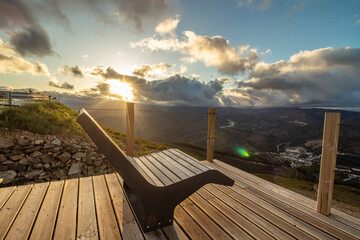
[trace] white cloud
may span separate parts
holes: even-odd
[[[177,28],[178,24],[180,21],[180,15],[175,15],[177,16],[173,19],[174,18],[169,18],[159,24],[158,25],[155,30],[157,30],[155,31],[161,35],[165,35],[168,34],[172,36],[173,37],[177,36],[176,35],[175,29]]]
[[[182,74],[186,73],[188,69],[187,68],[186,66],[182,65],[180,67],[180,73]]]
[[[49,73],[47,65],[43,63],[37,62],[32,63],[26,60],[19,56],[18,55],[12,47],[7,43],[0,39],[0,73],[13,73],[17,74],[24,73],[29,73],[35,75],[42,75],[49,76]]]
[[[238,6],[241,7],[250,7],[254,10],[260,11],[261,12],[265,11],[269,9],[271,5],[271,0],[239,0],[238,2]]]
[[[161,37],[159,38],[155,35],[130,44],[131,47],[139,47],[143,49],[149,49],[152,51],[164,50],[165,51],[179,51],[184,55],[181,60],[188,63],[193,63],[197,61],[202,61],[207,67],[216,67],[220,73],[231,75],[242,73],[250,69],[258,62],[259,58],[256,49],[250,49],[250,45],[238,46],[238,50],[231,46],[228,40],[221,36],[215,36],[211,37],[198,35],[191,31],[184,31],[183,34],[184,39],[182,41],[173,37]]]

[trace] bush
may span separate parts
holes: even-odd
[[[60,133],[84,136],[84,132],[76,121],[77,113],[61,103],[45,101],[38,103],[31,103],[18,107],[11,107],[3,108],[3,110],[0,114],[0,126],[12,129],[18,129],[27,130],[35,133],[44,134],[62,134]]]

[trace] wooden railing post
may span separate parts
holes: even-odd
[[[8,103],[11,107],[12,103],[12,94],[10,90],[8,93]]]
[[[132,156],[134,156],[134,103],[132,102],[127,102],[126,105],[127,126],[126,134],[127,146],[127,152],[126,150],[127,155]]]
[[[214,142],[215,124],[215,108],[209,108],[208,117],[208,124],[207,143],[207,153],[206,157],[207,161],[211,162],[213,161],[214,151]]]
[[[334,183],[335,173],[336,160],[337,154],[339,133],[340,121],[340,113],[325,113],[324,128],[323,133],[322,150],[320,170],[318,189],[317,198],[316,210],[320,213],[326,215],[330,215]]]

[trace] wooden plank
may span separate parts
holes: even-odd
[[[236,208],[241,208],[241,206],[247,209],[253,213],[246,214],[246,211],[242,211],[249,217],[253,215],[257,215],[261,218],[263,218],[263,222],[261,224],[267,224],[267,222],[271,223],[278,228],[289,234],[295,238],[300,239],[314,239],[316,238],[299,229],[294,225],[289,223],[272,212],[257,204],[251,201],[238,193],[231,188],[225,186],[215,185],[211,185],[223,192],[225,196],[231,199],[225,198],[226,202],[232,203],[232,200],[237,203]],[[276,229],[266,226],[267,229],[271,229],[272,233],[281,236],[281,232],[279,233]],[[284,238],[280,237],[280,239],[287,239],[286,237]],[[216,191],[213,192],[216,194]]]
[[[179,182],[181,179],[166,167],[165,164],[163,164],[152,156],[150,155],[146,155],[148,156],[143,156],[150,162],[165,175],[174,183],[177,182]]]
[[[78,179],[69,179],[71,180],[66,180],[61,201],[55,229],[54,236],[53,240],[71,239],[75,239],[76,234],[77,212],[78,190]]]
[[[162,239],[166,240],[166,238],[162,230],[160,229],[155,230],[150,232],[144,233],[143,232],[145,239],[150,240],[158,240]],[[121,186],[123,189],[123,180],[119,174],[117,172],[116,175]],[[130,210],[130,206],[128,202],[126,200],[127,205],[129,208]],[[150,179],[149,183],[153,183],[154,182]],[[153,175],[154,178],[157,178],[155,177],[157,176]],[[132,212],[131,214],[133,214]],[[135,219],[135,216],[134,217]],[[139,227],[140,229],[140,226]]]
[[[176,161],[180,164],[185,167],[189,170],[196,174],[202,173],[203,171],[189,163],[183,159],[176,155],[171,151],[169,150],[172,150],[173,149],[167,150],[166,150],[162,152],[172,159],[172,161]]]
[[[3,206],[11,195],[15,189],[17,187],[13,186],[12,187],[0,188],[0,210],[1,210]]]
[[[319,180],[318,189],[316,211],[320,213],[325,215],[329,215],[331,211],[331,207],[333,191],[335,175],[336,160],[337,154],[339,133],[340,121],[340,113],[332,113],[326,112],[325,114],[323,135],[321,160]]]
[[[185,212],[184,209],[179,206],[177,206],[174,212],[174,216],[176,221],[182,229],[186,232],[187,236],[191,239],[202,239],[206,240],[207,239],[211,239],[203,229]]]
[[[37,217],[32,231],[30,237],[31,240],[44,239],[52,239],[54,226],[55,224],[57,214],[64,183],[64,181],[57,181],[55,182],[51,182]]]
[[[77,232],[77,239],[84,240],[82,239],[93,240],[98,239],[97,219],[96,218],[95,205],[93,185],[91,176],[84,178],[80,178],[79,187],[79,198],[78,209]]]
[[[126,151],[127,155],[132,156],[134,156],[134,102],[127,102],[126,105],[126,115],[127,119],[126,138],[127,147]]]
[[[34,221],[39,210],[49,184],[50,183],[43,183],[39,184],[36,184],[32,189],[15,220],[6,237],[6,239],[19,239],[19,240],[28,238],[32,228]]]
[[[246,184],[252,188],[245,187],[249,190],[251,189],[255,189],[262,193],[266,194],[266,196],[270,196],[275,199],[287,205],[283,206],[291,206],[290,209],[293,214],[299,213],[303,217],[305,217],[310,220],[314,221],[323,227],[328,228],[328,224],[334,229],[334,233],[337,232],[340,234],[344,233],[350,235],[354,237],[360,237],[359,231],[352,228],[339,222],[320,214],[313,210],[298,204],[287,198],[281,195],[277,194],[270,190],[264,187],[254,183],[246,179],[239,175],[231,175],[235,178],[242,182],[242,184]],[[230,175],[237,172],[237,169],[226,164],[219,162],[218,161],[217,166],[221,165],[221,169],[224,171],[230,170],[225,174]],[[304,213],[307,216],[303,216]]]
[[[3,239],[7,233],[16,217],[23,204],[32,188],[32,185],[27,185],[23,186],[19,186],[16,188],[11,196],[0,211],[0,239]]]
[[[245,178],[253,182],[269,189],[276,193],[281,195],[292,200],[297,203],[309,208],[313,210],[316,208],[316,201],[308,198],[297,193],[265,180],[256,176],[246,172],[240,169],[234,168],[236,170],[236,174]],[[332,214],[328,216],[333,219],[349,226],[353,228],[359,232],[360,226],[360,219],[353,217],[338,210],[332,208]],[[223,165],[225,164],[218,160],[213,160],[217,164]],[[226,165],[232,168],[231,166],[226,164]]]
[[[106,183],[103,175],[98,176],[94,176],[93,179],[95,197],[96,211],[97,218],[98,222],[98,227],[100,239],[121,239],[121,237],[119,229],[116,218],[114,213]]]
[[[183,152],[177,149],[169,149],[169,151],[173,152],[173,153],[189,163],[196,167],[202,171],[206,171],[210,169],[209,168],[208,166],[203,164],[198,160]],[[202,162],[207,162],[205,161],[204,161]]]
[[[162,229],[165,234],[167,239],[172,240],[187,240],[189,239],[177,223],[178,222],[173,222],[173,225],[171,226],[167,226],[162,228]]]
[[[128,203],[116,174],[109,174],[105,176],[109,190],[110,195],[118,222],[123,239],[144,239],[142,232],[139,227]]]
[[[216,223],[233,238],[236,239],[253,239],[246,232],[245,230],[241,228],[229,219],[222,213],[220,212],[209,203],[197,194],[196,193],[192,195],[191,194],[190,199]]]
[[[288,213],[284,210],[277,207],[269,203],[257,196],[247,191],[241,187],[237,183],[242,180],[238,176],[223,168],[217,167],[223,171],[226,175],[236,180],[235,182],[236,184],[230,189],[232,189],[241,195],[260,206],[270,212],[281,218],[286,221],[290,224],[297,227],[303,231],[318,238],[323,239],[335,239],[330,236],[309,224],[294,216]]]
[[[159,161],[175,174],[178,178],[183,179],[189,178],[188,177],[188,176],[178,168],[178,164],[177,166],[174,161],[173,161],[166,155],[160,152],[158,153],[153,153],[152,155],[155,159]]]
[[[266,232],[261,228],[260,228],[242,215],[238,213],[227,205],[204,189],[201,189],[196,193],[208,202],[215,208],[225,216],[228,218],[238,226],[245,230],[249,235],[257,239],[273,239],[273,237]]]
[[[144,157],[139,157],[139,159],[161,182],[165,185],[170,185],[172,182],[168,177],[157,168],[149,161]]]
[[[143,173],[142,175],[151,183],[155,185],[156,186],[163,186],[164,184],[146,167],[139,158],[133,158],[134,162],[135,160],[139,167],[139,168]]]
[[[189,199],[188,198],[181,203],[182,208],[197,222],[212,239],[233,239],[225,232],[215,223]]]
[[[205,188],[198,192],[201,194],[205,190],[215,196],[219,199],[225,204],[232,208],[233,209],[239,214],[246,218],[254,224],[256,225],[264,231],[269,235],[270,235],[274,238],[283,239],[295,239],[285,232],[281,230],[263,218],[252,212],[238,202],[237,202],[223,192],[222,192],[213,185],[206,185]],[[211,202],[211,200],[208,201]]]
[[[207,142],[207,147],[206,160],[210,162],[214,161],[213,160],[214,152],[214,144],[215,126],[215,108],[209,108],[208,117],[208,123]]]

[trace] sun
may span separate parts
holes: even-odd
[[[117,80],[110,80],[106,81],[110,84],[110,89],[109,89],[112,94],[120,96],[121,99],[124,100],[128,101],[132,101],[134,100],[133,89],[130,85],[124,82],[121,82]]]

